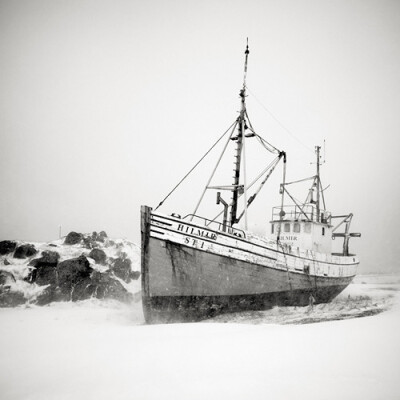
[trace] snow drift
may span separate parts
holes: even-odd
[[[166,325],[145,325],[140,302],[129,305],[112,300],[89,299],[81,302],[57,302],[44,307],[32,305],[0,309],[0,397],[9,400],[129,400],[133,399],[148,400],[164,399],[183,400],[212,399],[335,400],[339,399],[394,400],[400,397],[400,344],[398,333],[400,329],[399,276],[361,276],[325,311],[316,307],[310,311],[308,307],[278,308],[251,315],[232,314],[223,321],[216,319],[207,322]],[[375,305],[383,311],[377,315],[318,323],[301,323],[301,317],[308,320],[325,312],[339,315],[345,302],[361,309]],[[286,324],[290,319],[296,323]]]

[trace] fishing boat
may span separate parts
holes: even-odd
[[[266,309],[276,306],[301,306],[329,302],[349,285],[356,274],[359,261],[356,255],[350,253],[348,240],[361,234],[349,232],[353,214],[333,215],[326,209],[324,195],[320,177],[321,147],[316,145],[316,172],[312,177],[292,182],[286,182],[286,153],[272,145],[255,132],[249,119],[246,107],[246,80],[249,49],[247,44],[245,55],[243,86],[240,91],[241,108],[238,116],[230,127],[218,141],[225,137],[225,146],[193,212],[183,217],[176,213],[166,215],[157,210],[163,205],[165,198],[154,210],[148,206],[141,206],[141,275],[143,312],[147,323],[194,321],[210,317],[219,313]],[[247,229],[247,211],[279,163],[283,164],[283,176],[280,188],[280,205],[273,208],[270,223],[270,236],[266,237],[254,234]],[[255,140],[276,158],[252,181],[247,181],[245,165],[245,145],[248,140]],[[231,184],[215,186],[210,183],[228,146],[232,141],[235,145],[234,156],[234,175]],[[216,190],[216,202],[221,208],[218,216],[198,216],[198,209],[206,191]],[[300,203],[290,192],[290,185],[309,180],[310,186],[306,200]],[[333,252],[332,242],[337,238],[344,239],[339,252]],[[245,223],[243,230],[238,224],[243,218]]]

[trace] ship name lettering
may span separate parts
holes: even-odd
[[[299,239],[295,236],[281,236],[280,235],[279,240],[297,241],[295,240]]]
[[[200,229],[193,227],[187,226],[183,224],[178,224],[178,231],[179,231],[197,236],[210,239],[212,240],[216,240],[217,238],[217,234],[211,232],[206,230]]]
[[[196,239],[189,237],[185,237],[184,243],[190,245],[191,245],[198,248],[203,248],[205,243],[204,242],[204,241]]]

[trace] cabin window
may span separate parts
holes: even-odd
[[[290,224],[289,223],[285,223],[284,226],[284,232],[290,232]]]
[[[322,227],[322,234],[324,237],[325,233],[325,227]]]
[[[304,232],[305,231],[307,233],[311,233],[311,225],[310,223],[306,223],[305,226]]]
[[[271,224],[271,234],[274,234],[274,224]]]
[[[300,224],[298,223],[294,223],[293,230],[293,232],[298,233],[300,232]]]

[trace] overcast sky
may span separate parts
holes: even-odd
[[[57,239],[60,224],[64,235],[72,230],[83,232],[106,230],[110,236],[127,238],[140,243],[140,204],[156,205],[236,118],[240,105],[238,94],[242,84],[244,53],[247,36],[250,44],[247,108],[256,131],[288,155],[288,179],[299,179],[313,174],[314,146],[326,143],[326,161],[321,170],[329,210],[337,214],[354,212],[353,229],[364,236],[351,242],[351,249],[359,254],[363,272],[397,268],[400,252],[398,243],[400,147],[400,2],[384,0],[336,1],[202,1],[0,0],[0,188],[0,238],[42,242]],[[189,183],[171,197],[160,211],[184,214],[192,212],[214,162],[212,154]],[[250,228],[260,233],[267,231],[272,206],[279,204],[278,187],[282,173],[279,166],[251,214]],[[265,157],[249,152],[248,160],[263,164]]]

